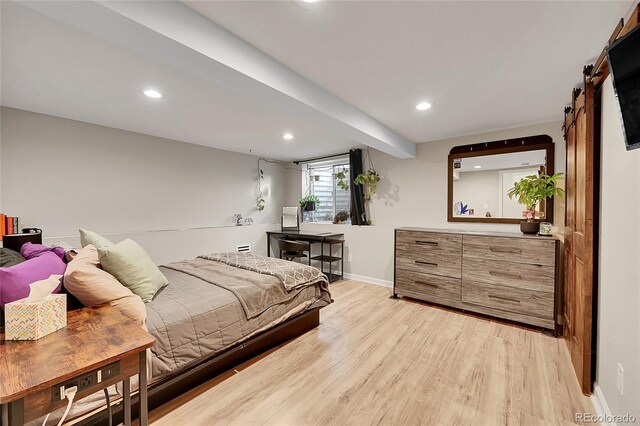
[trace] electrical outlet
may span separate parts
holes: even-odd
[[[78,390],[81,390],[87,387],[94,385],[96,382],[95,372],[82,377],[79,379],[79,383]]]
[[[620,395],[624,395],[624,370],[621,364],[617,362],[617,380],[616,382]]]

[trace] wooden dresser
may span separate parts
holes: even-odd
[[[400,228],[395,230],[395,265],[394,296],[408,297],[555,330],[557,282],[557,239],[512,233],[471,232],[420,228]]]

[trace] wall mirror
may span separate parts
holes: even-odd
[[[281,226],[282,231],[295,231],[299,230],[299,211],[298,207],[283,207],[282,213]]]
[[[526,208],[515,200],[508,199],[507,193],[518,181],[527,176],[543,172],[550,175],[554,173],[553,165],[554,145],[550,136],[545,135],[453,147],[448,158],[448,222],[459,222],[518,223],[524,219],[522,213]],[[553,200],[549,199],[537,206],[543,221],[553,222]]]

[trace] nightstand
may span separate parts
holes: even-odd
[[[0,336],[0,404],[2,408],[2,426],[21,425],[67,405],[67,400],[60,397],[61,387],[79,386],[75,401],[120,382],[123,383],[124,394],[123,399],[126,426],[131,425],[131,410],[130,377],[140,374],[140,425],[144,426],[148,424],[147,401],[146,358],[145,353],[154,343],[154,338],[113,307],[107,305],[97,308],[86,308],[68,313],[67,327],[34,341],[5,341],[2,328]]]

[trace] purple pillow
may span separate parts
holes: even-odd
[[[27,259],[31,259],[39,256],[43,253],[48,252],[52,252],[56,254],[61,260],[65,261],[65,251],[62,247],[58,247],[50,248],[41,244],[36,244],[28,242],[23,244],[20,251],[21,255]]]
[[[53,275],[64,275],[66,264],[56,254],[51,251],[46,251],[37,256],[12,267],[0,268],[0,307],[4,309],[5,304],[27,297],[30,291],[29,284],[37,281],[46,279]],[[59,293],[61,285],[54,290],[54,293]]]

